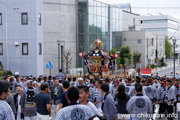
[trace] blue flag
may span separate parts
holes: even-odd
[[[46,69],[52,69],[53,67],[50,61],[49,61],[47,65],[46,64]]]

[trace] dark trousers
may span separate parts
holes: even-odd
[[[167,107],[167,114],[169,115],[173,113],[173,106],[169,105]],[[173,120],[173,117],[171,116],[167,116],[168,120]]]
[[[175,113],[177,113],[177,103],[180,103],[180,101],[178,101],[174,103],[175,109]]]
[[[176,112],[176,108],[177,110],[176,106],[177,102],[174,103],[175,109],[175,114]]]
[[[155,105],[152,106],[153,110],[153,115],[155,111]]]
[[[165,103],[160,103],[159,112],[159,114],[165,114],[167,108],[167,104]]]

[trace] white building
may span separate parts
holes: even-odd
[[[153,34],[152,32],[144,31],[123,31],[122,34],[122,39],[123,37],[122,44],[124,45],[128,45],[131,49],[131,53],[137,52],[142,53],[141,58],[142,64],[141,62],[142,67],[141,65],[142,68],[147,67],[147,65],[154,64],[156,61],[156,57],[160,59],[164,57],[165,57],[165,36],[157,35]],[[137,66],[138,68],[141,66]]]
[[[43,8],[42,1],[43,0],[30,0],[26,1],[22,0],[0,0],[0,60],[3,64],[6,70],[11,70],[13,74],[18,71],[21,76],[27,76],[31,75],[36,76],[43,74],[43,26],[42,28],[43,23],[42,19],[43,15],[42,16],[43,11],[42,6]]]
[[[180,20],[168,15],[162,15],[158,16],[141,16],[138,18],[139,22],[139,23],[141,26],[141,30],[150,31],[151,31],[155,34],[167,36],[168,38],[175,37],[179,39],[180,37],[180,33],[178,29],[180,24]],[[179,51],[180,51],[180,42],[178,39],[176,46],[176,52]],[[169,41],[172,43],[172,40]]]
[[[43,31],[44,41],[44,62],[43,67],[45,76],[46,75],[50,75],[50,70],[46,69],[46,65],[49,61],[53,64],[52,75],[54,76],[58,74],[58,45],[57,43],[58,37],[61,42],[60,47],[61,45],[59,52],[60,58],[59,62],[60,62],[59,68],[63,69],[64,71],[65,67],[64,60],[64,55],[68,50],[71,54],[72,61],[71,68],[76,68],[77,64],[76,65],[76,60],[78,55],[77,50],[77,33],[78,29],[77,28],[77,17],[78,19],[77,12],[77,0],[58,0],[60,1],[54,0],[44,0],[43,5],[43,15],[44,27]]]

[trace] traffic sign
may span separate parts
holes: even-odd
[[[139,62],[140,63],[142,63],[141,59]]]
[[[118,65],[121,67],[124,65],[120,64]]]
[[[156,61],[158,61],[158,58],[156,58]]]
[[[50,61],[49,61],[47,65],[46,64],[46,69],[52,69],[53,67]]]

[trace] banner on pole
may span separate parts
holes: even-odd
[[[151,74],[151,69],[147,68],[142,68],[142,74]]]

